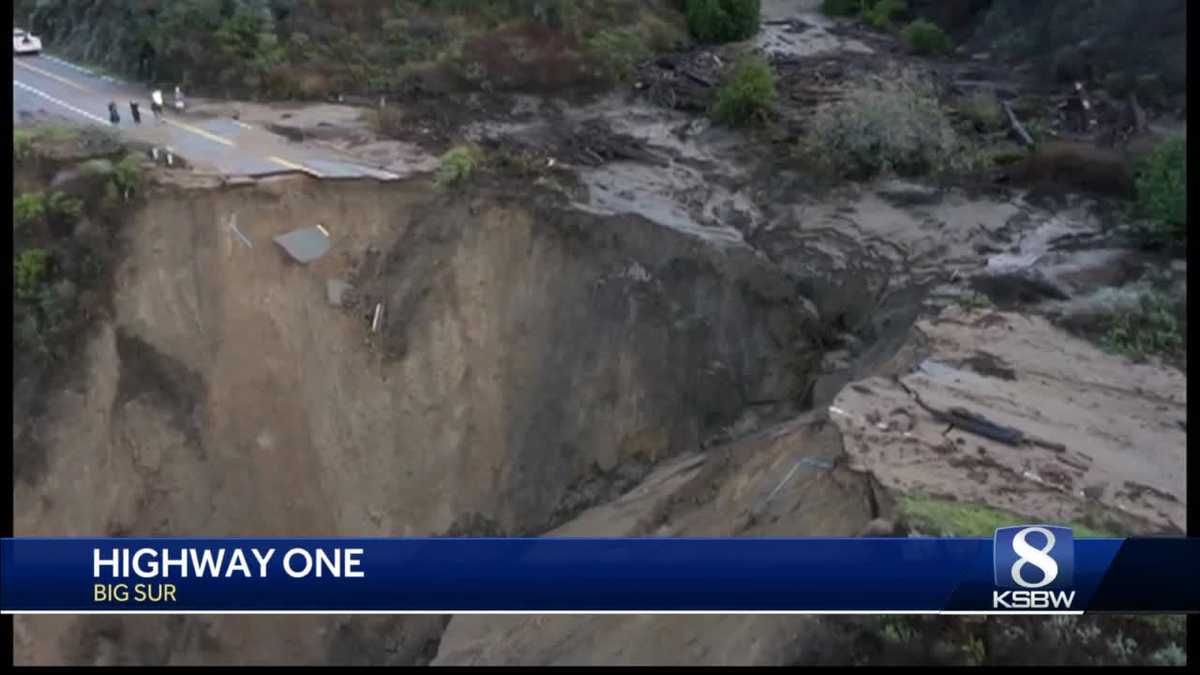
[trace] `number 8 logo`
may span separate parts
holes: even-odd
[[[1015,536],[1012,544],[1014,552],[1019,556],[1017,561],[1012,565],[1011,574],[1013,581],[1023,588],[1035,589],[1051,584],[1058,575],[1059,569],[1056,561],[1046,554],[1053,549],[1057,539],[1050,530],[1040,527],[1029,527],[1018,532]],[[1041,570],[1044,577],[1042,581],[1034,583],[1026,581],[1021,574],[1022,568],[1027,564],[1031,564]],[[1042,534],[1047,540],[1044,549],[1036,549],[1025,540],[1030,532],[1036,532]]]

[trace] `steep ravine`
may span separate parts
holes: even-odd
[[[533,534],[545,532],[624,492],[668,459],[794,414],[807,397],[819,363],[818,319],[785,274],[747,247],[722,251],[635,217],[595,216],[565,209],[548,196],[514,200],[512,186],[485,186],[447,193],[420,181],[397,185],[284,178],[241,187],[156,185],[125,228],[126,257],[114,273],[113,319],[93,327],[67,388],[49,394],[43,416],[29,424],[43,463],[14,489],[17,535],[324,535]],[[360,661],[353,646],[380,629],[390,636],[370,662],[427,661],[443,619],[344,620],[296,617],[286,621],[228,617],[148,621],[143,617],[21,617],[15,644],[20,662],[247,663]],[[271,238],[297,227],[319,224],[331,232],[331,252],[307,266],[290,260]],[[326,296],[331,279],[353,284],[336,308]],[[370,320],[377,301],[386,307],[380,331],[371,335]]]

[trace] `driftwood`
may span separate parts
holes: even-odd
[[[919,406],[927,411],[937,420],[959,429],[1012,446],[1027,445],[1036,445],[1062,454],[1067,450],[1065,445],[1032,436],[1018,429],[995,423],[983,416],[960,407],[954,407],[944,410],[940,410],[925,403],[916,392],[906,386],[896,377],[897,384],[909,394]]]
[[[1034,141],[1023,125],[1019,121],[1011,107],[1007,102],[1001,102],[1003,107],[1009,120],[1011,127],[1018,137],[1025,145],[1034,146]]]

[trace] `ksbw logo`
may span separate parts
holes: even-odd
[[[996,529],[994,540],[994,583],[999,590],[993,590],[993,609],[1069,610],[1074,599],[1074,542],[1071,528],[1043,525],[1027,525]]]

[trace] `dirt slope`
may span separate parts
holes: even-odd
[[[52,394],[31,438],[47,461],[14,492],[17,535],[403,535],[543,532],[638,482],[655,462],[697,447],[754,403],[757,414],[793,410],[815,358],[806,333],[814,319],[783,276],[746,251],[721,253],[635,218],[602,218],[506,199],[499,190],[448,194],[419,184],[323,183],[285,178],[254,187],[207,189],[156,188],[126,230],[129,252],[115,278],[114,319],[95,328],[71,388]],[[337,645],[380,623],[357,623],[340,639],[333,620],[157,622],[83,619],[32,619],[16,640],[22,662],[79,662],[104,658],[99,637],[118,630],[116,661],[317,662],[332,659]],[[334,240],[330,253],[306,267],[288,259],[270,238],[300,226],[323,224]],[[416,639],[400,628],[395,659],[411,661],[438,624],[416,620]],[[354,285],[341,308],[329,305],[327,281],[341,279]],[[368,330],[376,301],[386,303],[385,321],[376,336]],[[323,627],[329,635],[320,644],[292,647]],[[166,651],[140,653],[138,641],[151,641]],[[249,248],[228,227],[234,213],[238,230],[253,244]]]
[[[839,431],[819,415],[807,415],[736,443],[711,450],[705,456],[683,457],[653,473],[644,483],[612,503],[593,508],[549,534],[557,536],[830,536],[860,533],[874,514],[874,493],[870,479],[838,465],[843,456]],[[796,616],[457,616],[450,622],[439,649],[434,665],[702,664],[711,665],[785,664],[818,657],[827,640],[826,628],[816,617]]]

